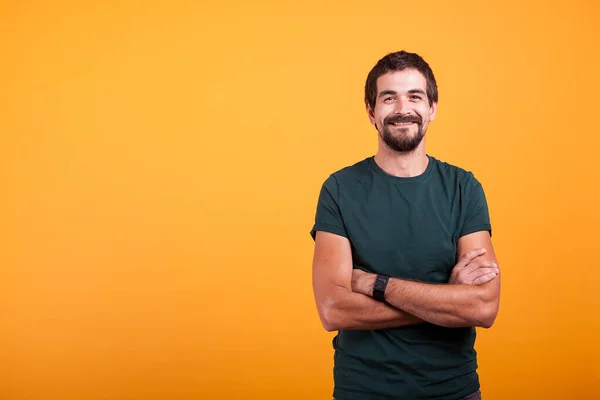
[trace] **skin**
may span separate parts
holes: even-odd
[[[497,314],[499,305],[500,280],[498,275],[489,282],[479,285],[457,284],[428,284],[393,278],[389,281],[385,294],[385,300],[392,306],[414,315],[423,320],[438,325],[448,327],[464,327],[475,326],[487,328],[492,326]],[[485,253],[480,256],[485,261],[495,263],[495,257],[488,232],[476,232],[459,239],[458,251],[468,257],[485,249]],[[353,269],[352,291],[371,297],[376,275]]]
[[[412,69],[407,70],[391,72],[383,75],[377,80],[378,93],[374,109],[367,105],[366,107],[370,122],[374,125],[379,133],[378,138],[378,150],[375,156],[375,160],[382,169],[391,175],[402,177],[410,177],[422,174],[427,169],[428,159],[425,152],[425,138],[421,140],[416,148],[409,152],[398,152],[389,147],[383,139],[383,133],[387,128],[396,140],[408,140],[417,136],[420,127],[414,123],[402,124],[398,126],[384,124],[385,119],[392,116],[401,117],[416,117],[421,119],[423,132],[426,132],[430,122],[435,120],[437,109],[437,103],[429,104],[426,94],[426,81],[423,75],[417,71]]]
[[[457,243],[458,262],[454,267],[448,284],[428,284],[391,278],[385,294],[386,303],[382,303],[371,298],[376,275],[353,268],[350,243],[347,238],[327,232],[317,232],[313,262],[313,289],[321,322],[327,331],[346,329],[381,329],[427,322],[449,327],[477,326],[487,328],[491,327],[498,313],[500,292],[500,272],[489,233],[481,231],[461,237]],[[378,150],[375,156],[375,162],[390,175],[402,177],[418,176],[426,170],[429,161],[425,151],[425,135],[429,123],[434,121],[437,109],[437,103],[430,104],[426,95],[426,81],[423,75],[412,69],[383,74],[377,81],[378,94],[374,108],[366,106],[370,121],[378,130]],[[411,149],[404,152],[398,148]],[[408,121],[399,124],[393,121]]]

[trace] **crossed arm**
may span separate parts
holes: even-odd
[[[440,326],[453,327],[478,326],[488,328],[493,324],[499,308],[500,282],[499,270],[495,269],[496,259],[489,234],[485,232],[478,232],[459,238],[458,251],[461,256],[453,271],[450,284],[430,284],[390,278],[385,296],[386,303],[381,303],[371,297],[376,275],[353,269],[350,242],[345,238],[328,232],[317,232],[313,265],[313,288],[320,318],[325,329],[329,331],[344,329],[378,329],[396,327],[420,323],[426,321]]]

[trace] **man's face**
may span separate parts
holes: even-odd
[[[406,70],[389,72],[379,77],[377,81],[377,95],[374,110],[367,105],[367,109],[371,123],[376,127],[381,138],[388,147],[395,151],[404,153],[413,151],[418,147],[425,135],[429,122],[434,120],[437,107],[436,103],[430,105],[426,93],[426,79],[421,73],[414,69],[404,69]]]

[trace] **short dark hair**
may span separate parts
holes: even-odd
[[[404,51],[397,52],[388,54],[379,60],[369,73],[366,81],[365,90],[365,103],[374,109],[377,95],[377,79],[381,76],[391,71],[400,71],[406,69],[414,69],[418,71],[425,77],[427,84],[426,92],[430,104],[438,103],[438,94],[436,81],[433,72],[428,64],[422,57],[415,53],[411,53]]]

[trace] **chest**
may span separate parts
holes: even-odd
[[[377,273],[384,273],[400,278],[432,283],[447,282],[456,260],[456,250],[457,232],[460,222],[460,197],[453,192],[440,187],[424,186],[401,187],[389,185],[349,190],[343,200],[341,212],[352,244],[353,260],[355,266]]]

